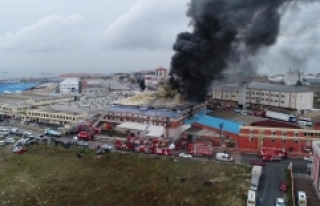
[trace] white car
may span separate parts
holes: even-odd
[[[80,141],[76,143],[78,144],[76,145],[81,146],[88,146],[88,143],[84,141]]]
[[[15,141],[15,139],[11,137],[7,137],[5,141],[9,143],[14,143]]]
[[[21,150],[21,147],[17,146],[18,147],[14,147],[12,151],[14,153],[16,153]]]
[[[181,153],[180,152],[179,157],[186,158],[192,158],[192,155],[190,154]]]
[[[277,198],[276,201],[276,206],[285,206],[285,203],[283,198]]]
[[[111,150],[113,147],[109,145],[104,145],[103,144],[102,149],[108,150]]]
[[[313,162],[313,157],[304,157],[304,160],[309,162]]]

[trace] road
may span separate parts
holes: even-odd
[[[263,174],[260,180],[260,183],[257,195],[258,195],[258,202],[260,202],[260,198],[262,198],[261,204],[258,206],[274,206],[277,198],[285,198],[285,194],[279,190],[279,185],[282,180],[285,180],[285,176],[283,170],[283,169],[288,168],[289,164],[291,163],[299,168],[305,168],[306,173],[307,163],[303,159],[289,158],[283,160],[279,162],[266,162],[266,166],[263,167]],[[249,164],[251,160],[255,160],[258,159],[258,155],[242,155],[242,163]]]

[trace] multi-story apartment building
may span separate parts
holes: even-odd
[[[309,109],[313,108],[313,91],[303,87],[290,86],[256,82],[253,82],[249,84],[242,84],[214,85],[212,92],[212,98],[233,104],[245,105],[246,104],[254,105],[258,105],[263,108],[264,107],[274,107],[285,108],[298,111]]]

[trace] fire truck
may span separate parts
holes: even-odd
[[[285,149],[283,147],[282,149],[271,147],[262,147],[260,150],[259,156],[265,161],[280,161],[282,159],[287,158],[287,153]]]
[[[202,156],[211,157],[212,155],[212,145],[209,144],[204,142],[197,142],[195,143],[188,143],[187,149],[188,153],[194,156]]]

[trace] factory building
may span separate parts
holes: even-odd
[[[318,196],[320,199],[320,141],[314,141],[312,145],[313,153],[313,160],[311,173],[311,177],[313,181],[312,182]]]
[[[148,124],[157,131],[163,131],[161,135],[165,138],[178,138],[182,132],[183,117],[182,115],[169,110],[159,109],[151,109],[147,107],[118,106],[113,106],[105,110],[105,116],[100,120],[103,122],[110,123],[117,126],[117,129],[125,131],[125,130],[136,131],[134,132],[137,136],[142,135],[141,131],[145,129]]]
[[[257,106],[261,108],[284,108],[292,110],[300,111],[313,108],[313,91],[309,89],[302,87],[290,86],[284,85],[280,85],[265,83],[257,82],[253,82],[249,84],[217,84],[213,85],[212,95],[212,99],[224,102],[231,105],[253,105]]]
[[[39,94],[29,93],[25,92],[27,93],[13,94],[15,93],[0,95],[0,114],[5,114],[11,116],[18,116],[25,113],[27,109],[37,108],[39,107],[51,105],[63,102],[71,102],[75,100],[75,96],[73,95],[66,94],[48,93],[43,93]]]
[[[60,93],[78,93],[80,90],[80,78],[78,77],[73,77],[71,78],[67,78],[62,81],[59,86],[60,90]]]
[[[226,148],[230,148],[236,151],[247,153],[258,153],[261,147],[266,147],[285,148],[288,152],[288,156],[300,156],[302,157],[308,155],[307,151],[312,147],[312,141],[320,140],[320,131],[307,129],[302,128],[298,126],[282,122],[272,121],[264,118],[249,116],[226,111],[215,111],[211,113],[205,114],[192,123],[192,127],[184,132],[187,137],[193,141],[209,141],[215,146],[220,146]]]

